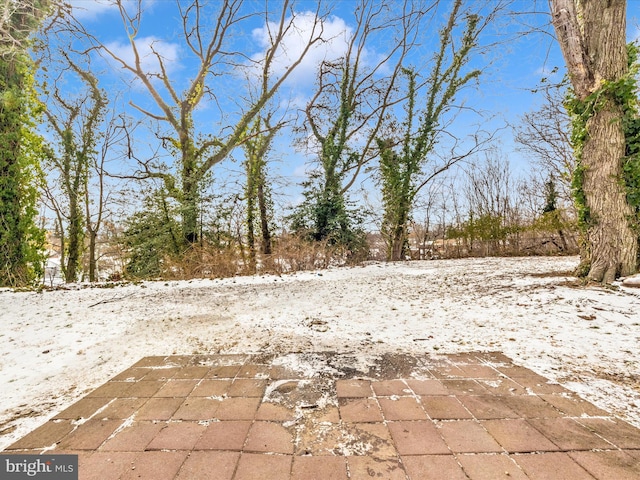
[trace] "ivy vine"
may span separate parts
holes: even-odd
[[[588,136],[587,121],[611,99],[621,108],[623,114],[621,120],[625,137],[625,155],[622,160],[622,181],[625,185],[628,204],[633,208],[635,215],[630,220],[632,227],[640,232],[640,126],[637,77],[640,70],[638,60],[639,46],[631,42],[627,47],[629,69],[626,75],[615,81],[603,81],[598,89],[583,100],[577,98],[574,91],[570,88],[565,99],[565,106],[570,116],[572,124],[571,141],[575,156],[576,164],[572,179],[573,196],[577,208],[579,225],[585,231],[593,222],[587,203],[583,187],[585,168],[582,162],[583,147]]]

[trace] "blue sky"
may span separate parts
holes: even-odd
[[[542,98],[531,93],[545,76],[558,82],[564,74],[564,64],[558,47],[550,33],[547,0],[515,0],[509,9],[520,15],[502,16],[496,24],[488,28],[483,39],[485,44],[498,43],[474,60],[473,67],[484,70],[477,87],[466,89],[457,101],[484,113],[480,116],[474,113],[461,114],[451,126],[452,132],[462,137],[477,124],[491,130],[510,124],[517,124],[519,116],[537,107]],[[143,51],[151,44],[165,56],[169,76],[178,84],[184,85],[193,74],[193,65],[180,35],[181,28],[173,0],[142,0],[144,10],[138,42]],[[324,26],[326,35],[334,39],[313,51],[289,79],[280,93],[278,101],[295,107],[304,105],[315,77],[315,68],[321,58],[338,54],[344,50],[345,38],[353,29],[353,9],[356,1],[333,1],[335,8]],[[131,58],[119,12],[108,1],[72,0],[76,15],[89,31],[120,56]],[[290,147],[292,132],[285,130],[276,141],[272,153],[274,177],[281,177],[291,195],[289,202],[299,201],[299,189],[294,186],[303,180],[314,158]],[[235,110],[234,104],[243,93],[241,76],[230,74],[216,84],[218,103],[205,101],[197,113],[202,125],[228,122],[221,113]],[[111,92],[122,91],[126,102],[131,101],[156,112],[143,87],[112,63],[104,61],[95,63],[100,68],[102,85]],[[250,58],[261,54],[266,47],[264,21],[255,19],[234,33],[233,40]],[[511,129],[505,127],[497,136],[499,150],[509,159],[516,170],[526,170],[529,162],[514,146]],[[640,0],[629,0],[628,5],[628,36],[630,40],[639,37]],[[240,179],[238,162],[224,162],[213,169],[214,176],[227,182]],[[422,32],[423,50],[411,62],[420,66],[437,36],[441,23]],[[388,48],[383,37],[368,46],[367,55],[373,64]],[[300,37],[290,36],[286,47],[293,56],[299,48]],[[296,3],[297,13],[312,10],[317,2],[301,2]],[[142,59],[150,71],[157,69],[157,64],[150,54]],[[518,32],[529,31],[529,25],[547,31],[520,36]],[[300,15],[299,28],[303,33],[311,21]],[[444,0],[439,18],[443,17],[452,2]],[[234,158],[242,158],[241,148],[234,152]],[[246,2],[251,7],[261,2]],[[551,74],[555,67],[559,67],[557,73]]]

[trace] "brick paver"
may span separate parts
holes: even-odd
[[[412,480],[577,479],[640,479],[640,430],[613,416],[545,378],[513,363],[499,352],[431,356],[386,355],[364,372],[353,368],[347,355],[329,354],[157,356],[144,358],[6,449],[4,453],[71,453],[79,455],[79,478],[83,480],[172,479],[262,480],[365,479]],[[305,368],[323,361],[328,365],[326,369]]]

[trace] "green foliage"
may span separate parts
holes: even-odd
[[[34,132],[35,124],[40,113],[33,86],[33,63],[26,54],[16,54],[0,58],[0,143],[0,286],[18,286],[29,285],[41,276],[43,272],[45,235],[43,230],[37,226],[37,182],[41,175],[39,165],[42,154],[42,139]]]
[[[515,229],[507,226],[506,227],[503,216],[487,213],[476,217],[472,213],[469,219],[458,228],[451,228],[448,232],[448,238],[460,238],[464,239],[470,244],[477,240],[485,242],[490,241],[502,241],[506,239],[509,234],[514,233]]]
[[[573,230],[574,225],[564,219],[561,210],[555,209],[556,210],[546,211],[534,220],[533,224],[528,228],[534,232],[555,233],[562,230]]]
[[[260,116],[254,123],[251,136],[243,145],[245,152],[245,160],[246,180],[245,193],[247,216],[246,215],[247,241],[249,252],[251,269],[255,271],[256,265],[255,230],[260,229],[262,236],[261,249],[263,254],[271,254],[272,246],[270,221],[273,216],[273,205],[271,197],[271,189],[267,181],[266,169],[267,165],[266,157],[274,137],[280,127],[270,127],[269,118],[263,120]]]
[[[467,15],[466,26],[460,45],[457,49],[454,40],[454,32],[462,2],[458,0],[453,6],[447,25],[440,33],[440,49],[437,53],[429,78],[424,106],[419,112],[416,108],[416,99],[417,95],[416,82],[417,73],[410,69],[402,69],[408,79],[406,117],[403,123],[403,135],[401,140],[395,142],[399,144],[398,152],[394,148],[394,141],[389,139],[377,139],[379,154],[379,178],[381,186],[384,211],[381,232],[387,244],[387,259],[396,261],[405,258],[408,248],[408,227],[414,198],[418,192],[430,179],[418,185],[417,178],[437,142],[439,125],[443,116],[451,106],[457,93],[481,73],[476,69],[465,74],[462,69],[469,61],[471,52],[476,43],[479,19],[478,15]],[[452,164],[447,164],[437,170],[444,171]],[[416,131],[413,130],[414,123],[418,123]]]
[[[590,214],[583,188],[585,170],[582,161],[582,151],[588,136],[587,124],[590,118],[611,99],[622,108],[623,115],[621,120],[626,140],[626,155],[622,160],[622,181],[625,185],[627,193],[627,201],[634,208],[636,218],[628,219],[637,230],[640,223],[640,121],[638,107],[638,90],[637,79],[640,68],[638,61],[639,50],[637,45],[632,43],[627,46],[629,68],[628,73],[617,81],[603,81],[600,88],[583,100],[578,99],[570,88],[565,101],[565,106],[571,118],[572,124],[571,141],[576,160],[576,168],[573,174],[572,183],[573,194],[578,213],[579,226],[585,232],[594,220]]]
[[[83,83],[85,88],[79,88],[71,98],[60,90],[56,82],[52,82],[54,93],[47,99],[49,107],[45,112],[48,128],[53,140],[49,153],[43,164],[47,172],[47,186],[46,191],[59,222],[61,239],[64,247],[62,254],[62,269],[67,283],[76,281],[81,266],[85,235],[87,190],[91,167],[94,163],[97,143],[102,134],[101,126],[108,103],[106,93],[99,88],[97,78],[89,71],[83,69],[63,51],[59,54],[63,60],[61,68],[79,78]]]
[[[126,266],[126,275],[136,278],[147,278],[160,276],[163,272],[165,260],[169,257],[179,255],[182,238],[180,224],[177,220],[178,216],[178,207],[170,202],[165,191],[159,189],[145,199],[143,210],[135,213],[126,220],[123,236],[123,243],[128,253],[128,262]]]
[[[360,256],[367,249],[366,234],[363,227],[365,212],[355,208],[347,202],[336,184],[333,188],[327,188],[321,184],[322,174],[317,172],[304,184],[305,190],[303,194],[306,198],[287,219],[293,231],[302,238],[308,241],[326,241],[329,246],[336,246],[346,249],[347,256],[356,255]]]
[[[558,195],[554,179],[553,178],[549,178],[544,187],[545,199],[545,204],[542,211],[543,215],[547,213],[553,212],[557,210],[557,205]]]

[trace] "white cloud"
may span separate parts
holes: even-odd
[[[106,13],[111,12],[117,12],[117,8],[113,2],[108,0],[69,0],[68,2],[72,8],[74,17],[79,20],[94,20]]]
[[[74,18],[83,21],[94,21],[106,14],[118,12],[118,7],[115,0],[67,0],[67,3],[72,6]],[[137,8],[137,2],[134,0],[121,0],[125,7]],[[157,0],[143,0],[142,7],[145,10],[153,6]]]
[[[349,41],[352,35],[352,30],[343,19],[333,16],[323,22],[322,29],[322,41],[315,44],[287,80],[288,84],[293,86],[298,85],[305,86],[314,84],[317,68],[323,60],[335,60],[344,55],[347,50]],[[299,58],[312,35],[317,35],[320,27],[316,25],[314,30],[316,18],[315,14],[311,12],[298,13],[293,20],[290,16],[286,21],[293,23],[282,42],[278,53],[274,60],[272,72],[275,76],[280,76]],[[255,62],[260,62],[264,57],[266,50],[271,44],[270,32],[277,32],[277,25],[271,21],[268,25],[253,30],[252,34],[255,41],[263,50],[252,57]]]
[[[158,74],[160,71],[160,66],[157,55],[158,53],[162,58],[167,74],[177,71],[181,68],[180,57],[180,48],[178,44],[164,41],[154,36],[136,38],[136,44],[140,58],[142,70],[148,74]],[[110,42],[105,45],[108,50],[115,56],[121,59],[126,63],[134,66],[135,60],[133,49],[129,43],[119,42]]]

